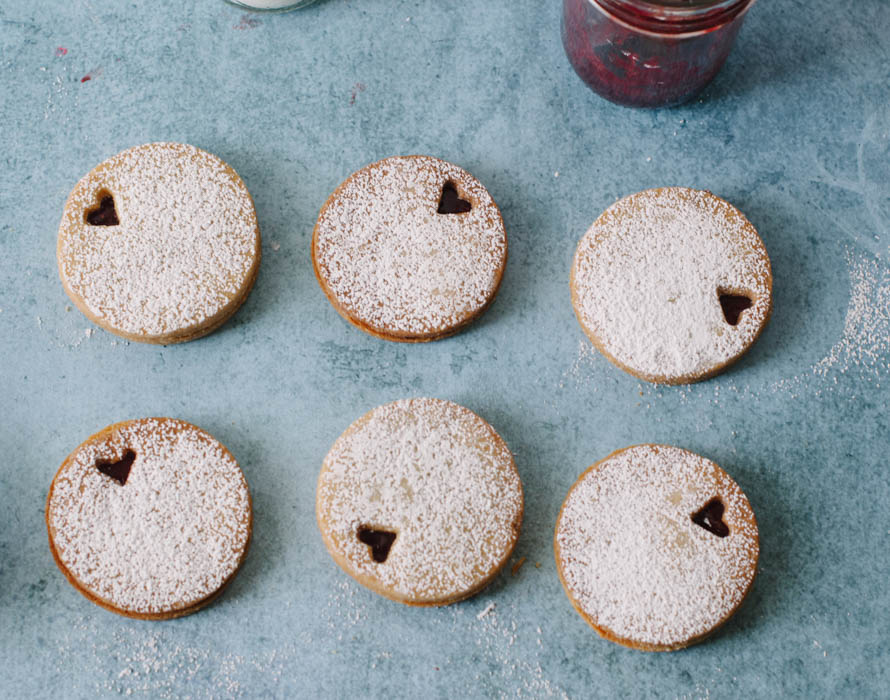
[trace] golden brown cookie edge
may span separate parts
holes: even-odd
[[[201,428],[181,419],[162,417],[132,419],[113,423],[98,431],[79,444],[63,461],[52,480],[47,496],[45,508],[45,520],[50,550],[56,565],[71,585],[83,596],[98,606],[122,616],[134,619],[151,620],[161,620],[172,619],[189,615],[208,605],[221,595],[240,570],[249,551],[253,532],[253,510],[252,497],[248,483],[237,461],[225,445]],[[129,425],[147,420],[178,423],[184,428],[193,428],[211,437],[238,465],[248,496],[248,512],[247,537],[237,565],[216,590],[204,598],[171,610],[155,613],[142,613],[121,608],[96,595],[83,585],[65,565],[62,561],[55,546],[52,527],[50,523],[50,507],[56,480],[79,451],[88,443],[104,440],[108,436]]]
[[[710,191],[681,186],[668,186],[646,189],[623,197],[607,207],[595,220],[591,228],[618,203],[649,192],[660,192],[666,190],[681,190],[698,193],[704,193],[728,206],[730,210],[739,216],[744,227],[749,228],[759,243],[759,249],[768,272],[764,280],[767,287],[767,310],[763,319],[749,343],[738,353],[727,360],[703,371],[674,376],[651,374],[640,372],[619,361],[607,350],[594,331],[583,322],[579,306],[579,297],[575,280],[575,272],[581,244],[587,236],[586,230],[577,244],[570,272],[570,288],[573,310],[583,332],[602,355],[615,366],[634,377],[647,382],[664,385],[679,385],[696,383],[713,377],[723,372],[738,361],[753,347],[764,331],[771,317],[773,308],[773,282],[771,262],[766,248],[758,231],[742,212],[730,202],[714,194]]]
[[[228,163],[218,156],[198,147],[176,142],[150,142],[128,148],[102,161],[78,180],[66,199],[57,235],[56,255],[58,272],[64,291],[77,308],[92,322],[104,330],[132,342],[161,345],[177,344],[197,339],[214,332],[233,316],[245,302],[251,291],[258,275],[262,254],[261,235],[254,200],[242,179]],[[156,145],[168,146],[172,148],[189,147],[218,160],[224,167],[227,176],[246,193],[250,203],[255,235],[254,259],[242,286],[229,302],[213,316],[200,323],[163,334],[150,334],[132,333],[116,328],[91,312],[82,297],[72,290],[63,271],[62,242],[75,214],[72,207],[75,194],[83,187],[92,176],[102,173],[111,167],[111,161],[129,151]]]
[[[458,168],[461,173],[474,180],[487,192],[487,188],[473,175],[460,166],[436,157],[415,154],[402,156],[392,156],[375,161],[355,171],[338,185],[322,206],[313,229],[311,241],[311,255],[315,276],[323,292],[338,314],[351,324],[368,334],[383,340],[406,343],[423,343],[443,339],[459,333],[485,313],[498,295],[508,260],[509,246],[502,214],[493,197],[489,194],[501,229],[504,233],[504,253],[491,291],[485,303],[477,310],[469,314],[458,322],[440,330],[423,333],[411,333],[373,326],[362,320],[338,300],[329,287],[321,271],[317,258],[317,243],[319,223],[328,208],[351,181],[359,175],[392,159],[429,159]]]
[[[471,598],[489,586],[497,577],[504,568],[515,550],[521,531],[521,526],[524,516],[525,497],[522,481],[515,463],[515,459],[506,442],[488,421],[467,407],[445,399],[435,399],[457,406],[481,420],[495,440],[501,442],[510,456],[510,466],[519,486],[520,505],[511,527],[512,541],[500,562],[492,568],[490,573],[475,585],[452,596],[429,598],[422,598],[399,594],[389,589],[377,580],[354,571],[346,558],[341,555],[328,532],[327,521],[322,513],[321,486],[325,470],[324,460],[317,480],[315,509],[317,523],[325,548],[340,568],[353,579],[365,587],[387,599],[413,607],[443,607]],[[376,406],[351,423],[332,444],[332,448],[343,435],[367,421],[380,406]]]
[[[755,515],[746,495],[730,475],[712,460],[706,458],[716,469],[721,481],[726,480],[735,485],[748,504],[748,509],[750,514],[749,523],[753,526],[757,550],[750,567],[751,574],[746,588],[738,602],[725,617],[704,633],[674,644],[661,645],[619,636],[606,627],[599,625],[585,612],[572,594],[563,574],[558,536],[565,506],[574,490],[588,474],[615,456],[628,450],[640,447],[659,448],[666,447],[675,448],[676,446],[657,443],[640,443],[615,450],[585,469],[572,484],[561,505],[554,530],[553,542],[555,562],[560,582],[569,601],[579,616],[603,638],[625,647],[641,651],[654,652],[676,651],[699,643],[712,635],[729,621],[741,607],[748,596],[756,579],[760,550],[760,538]],[[677,448],[699,457],[701,456],[683,448]]]

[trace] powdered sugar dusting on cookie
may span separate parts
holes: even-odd
[[[314,237],[314,252],[317,270],[326,290],[349,316],[379,331],[420,336],[437,334],[466,322],[489,303],[499,284],[507,254],[506,236],[500,213],[486,189],[467,172],[454,165],[432,157],[391,157],[356,172],[336,191],[320,214]],[[437,210],[444,184],[454,182],[461,197],[472,203],[471,211],[458,214],[437,214]]]
[[[569,595],[597,627],[604,628],[619,638],[647,646],[676,647],[705,634],[729,617],[745,596],[755,576],[759,548],[756,524],[746,497],[732,479],[709,460],[677,447],[642,445],[617,452],[584,474],[570,491],[556,527],[557,559]],[[692,521],[692,515],[717,496],[726,508],[721,519],[729,526],[730,534],[721,538]]]
[[[151,336],[176,333],[207,322],[236,300],[252,280],[259,255],[259,237],[254,206],[243,182],[217,157],[192,146],[169,143],[154,143],[128,149],[104,162],[81,180],[69,198],[60,229],[58,253],[60,272],[69,289],[94,316],[125,334]],[[120,224],[116,226],[93,226],[85,222],[85,212],[97,204],[97,195],[105,189],[112,194]]]
[[[687,380],[708,373],[739,356],[754,342],[771,312],[771,273],[768,255],[756,231],[738,210],[711,193],[683,188],[664,188],[637,193],[616,202],[595,222],[578,246],[573,267],[573,298],[580,323],[613,359],[643,377],[655,381]],[[754,305],[742,312],[737,326],[730,325],[724,317],[719,298],[720,290],[751,297]]]
[[[460,597],[480,585],[506,561],[516,541],[523,504],[521,484],[507,446],[484,420],[462,406],[436,399],[408,399],[380,406],[357,421],[337,440],[324,461],[317,496],[320,525],[334,551],[345,559],[351,571],[374,580],[412,602],[441,602]],[[357,539],[358,528],[368,526],[398,533],[384,563],[374,562],[369,546]]]
[[[54,480],[47,519],[58,558],[84,589],[121,610],[153,615],[188,608],[217,591],[239,567],[249,539],[250,505],[247,485],[236,461],[216,440],[193,425],[172,419],[143,419],[121,424],[110,434],[80,445]],[[98,470],[96,460],[118,460],[129,448],[136,456],[124,485]]]

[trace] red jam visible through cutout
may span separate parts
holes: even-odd
[[[444,184],[437,212],[439,214],[457,214],[469,212],[472,207],[469,201],[461,199],[453,182],[448,181]]]
[[[378,530],[368,527],[360,527],[357,534],[358,540],[369,546],[371,550],[372,559],[377,563],[381,563],[385,562],[389,554],[391,548],[396,538],[396,533],[382,530]]]
[[[102,473],[117,481],[121,486],[125,485],[136,456],[135,452],[127,448],[120,460],[105,460],[97,459],[95,463],[96,468]]]
[[[113,196],[106,190],[101,190],[97,195],[98,205],[91,209],[87,210],[85,217],[86,222],[92,226],[118,226],[120,222],[116,212]]]
[[[696,524],[715,535],[722,538],[728,536],[730,532],[729,528],[722,519],[725,508],[723,502],[718,498],[713,498],[698,511],[691,516],[692,521]]]
[[[738,325],[742,313],[753,305],[753,300],[747,296],[730,293],[723,290],[718,290],[718,295],[725,319],[728,324],[734,326]]]

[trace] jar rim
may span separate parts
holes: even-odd
[[[743,15],[757,0],[586,0],[593,6],[627,28],[640,32],[656,35],[668,35],[678,38],[683,38],[709,32]]]

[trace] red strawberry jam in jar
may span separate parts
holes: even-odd
[[[620,105],[643,107],[671,106],[687,101],[700,92],[719,72],[732,47],[747,11],[756,0],[563,0],[562,39],[569,60],[580,77],[598,94]]]

